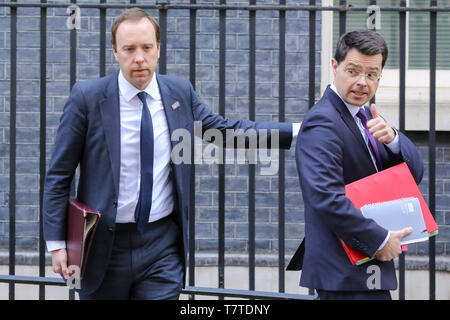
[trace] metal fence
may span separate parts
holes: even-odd
[[[42,2],[2,2],[0,6],[10,8],[10,130],[9,237],[9,275],[0,275],[0,282],[9,282],[9,299],[15,299],[15,284],[39,284],[39,299],[45,299],[45,287],[49,285],[62,286],[66,285],[62,279],[45,277],[45,245],[42,232],[42,205],[43,185],[46,169],[46,58],[47,8],[66,8],[71,4],[76,4],[75,0],[68,3],[52,3]],[[16,201],[16,110],[17,86],[17,11],[18,7],[29,7],[40,8],[40,214],[39,277],[27,277],[15,275],[16,219],[15,205]],[[260,10],[270,10],[279,12],[279,106],[278,113],[279,121],[285,121],[285,85],[286,63],[285,41],[286,41],[286,11],[309,11],[309,87],[308,96],[310,108],[315,104],[316,28],[316,20],[321,11],[326,10],[339,12],[339,34],[345,33],[346,16],[349,11],[366,11],[367,7],[353,7],[348,5],[351,1],[339,0],[339,6],[322,7],[316,0],[310,0],[308,4],[287,5],[285,0],[280,0],[278,5],[257,4],[257,0],[249,0],[249,4],[227,4],[225,0],[220,0],[220,4],[197,4],[196,0],[192,0],[187,4],[180,4],[158,1],[154,4],[137,4],[132,0],[128,4],[106,3],[106,0],[102,0],[96,4],[78,3],[79,8],[94,8],[99,10],[100,26],[100,40],[99,75],[104,77],[106,68],[106,13],[108,9],[139,6],[144,9],[157,9],[159,13],[159,23],[161,27],[161,56],[159,64],[159,72],[165,75],[167,62],[167,10],[188,10],[190,14],[189,77],[191,82],[195,87],[196,79],[196,18],[197,10],[211,10],[219,12],[219,79],[219,114],[225,115],[226,27],[226,11],[240,10],[249,11],[249,71],[249,120],[255,120],[255,66],[256,12]],[[278,181],[279,195],[278,199],[279,221],[278,275],[279,293],[255,291],[255,165],[249,164],[248,228],[249,240],[249,281],[248,290],[233,290],[224,288],[225,253],[225,165],[219,165],[218,184],[218,238],[219,242],[218,255],[218,288],[207,288],[195,287],[195,223],[189,223],[189,285],[182,291],[193,299],[195,295],[211,295],[221,297],[265,298],[276,299],[312,299],[316,297],[311,291],[309,295],[285,294],[285,154],[280,152],[280,163]],[[438,12],[449,12],[450,8],[437,8],[437,0],[430,0],[429,7],[421,8],[406,7],[406,0],[400,0],[400,7],[381,7],[380,11],[391,11],[398,12],[400,24],[400,93],[400,131],[405,132],[405,89],[406,15],[408,11],[419,11],[428,12],[430,16],[430,94],[429,109],[430,119],[428,136],[429,156],[429,181],[428,202],[431,212],[435,213],[436,155],[436,18]],[[429,299],[435,299],[436,266],[435,239],[431,238],[429,242]],[[76,48],[77,44],[76,29],[70,31],[70,88],[75,84],[77,63]],[[399,260],[399,299],[405,299],[405,259],[403,254]],[[195,170],[192,169],[190,221],[195,221]],[[75,298],[72,289],[70,299]],[[377,1],[371,1],[375,6]]]

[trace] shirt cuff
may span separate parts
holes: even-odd
[[[394,130],[395,134],[395,138],[389,143],[385,144],[394,154],[399,154],[400,152],[400,147],[399,136],[398,132],[395,128],[391,128]]]
[[[291,146],[294,146],[296,144],[296,140],[301,127],[301,123],[292,123],[292,134],[293,134],[292,138],[292,142]]]
[[[63,241],[46,241],[46,244],[48,252],[49,252],[57,250],[66,248],[66,241],[62,240]]]
[[[390,231],[389,230],[387,236],[383,242],[379,247],[376,252],[380,251],[385,246],[389,239],[390,235]]]

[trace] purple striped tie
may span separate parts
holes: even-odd
[[[378,171],[382,170],[381,160],[376,143],[375,139],[368,129],[367,124],[368,118],[366,113],[363,108],[360,108],[360,109],[357,114],[357,116],[361,121],[364,127],[365,131],[370,143],[369,144],[370,148],[372,151],[374,156],[375,156],[378,169]]]

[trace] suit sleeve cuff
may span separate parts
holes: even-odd
[[[49,252],[61,249],[66,248],[66,243],[64,240],[60,241],[55,241],[51,240],[53,241],[46,241],[47,248],[48,252]]]

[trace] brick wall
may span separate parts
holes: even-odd
[[[436,255],[450,255],[450,132],[438,132],[437,136],[436,161],[436,166],[435,170],[436,174],[435,194],[435,218],[439,228],[439,233],[436,237]],[[425,167],[424,177],[419,187],[427,203],[429,203],[429,159],[428,136],[424,133],[410,133],[410,138],[416,143],[424,161]],[[429,250],[427,241],[422,243],[414,244],[409,246],[408,254],[428,255]]]

